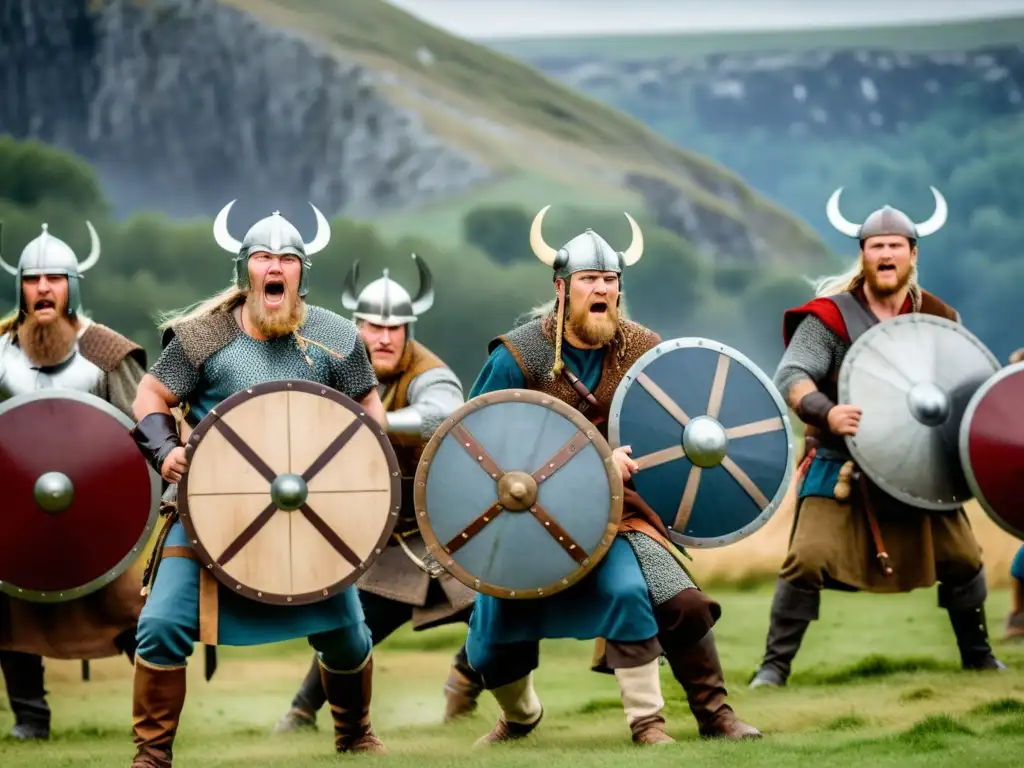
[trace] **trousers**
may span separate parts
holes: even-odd
[[[1012,578],[1018,581],[1024,582],[1024,544],[1018,550],[1012,562],[1010,572]]]

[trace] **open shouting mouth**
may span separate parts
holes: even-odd
[[[598,314],[602,315],[606,313],[608,308],[607,304],[604,302],[596,302],[590,306],[589,310],[591,314]]]
[[[895,264],[879,264],[877,271],[881,273],[890,271],[895,272],[896,268]]]
[[[54,301],[46,299],[40,299],[35,302],[32,309],[36,312],[40,312],[48,310],[55,311],[56,305]]]
[[[279,306],[284,302],[285,294],[285,286],[282,280],[270,280],[264,284],[264,296],[265,304],[272,307]]]

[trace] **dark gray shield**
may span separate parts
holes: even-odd
[[[608,443],[585,416],[561,401],[533,390],[509,389],[474,397],[442,423],[426,446],[416,473],[414,493],[417,520],[429,552],[448,573],[477,592],[501,598],[532,599],[547,597],[571,586],[597,565],[610,548],[622,516],[623,486]]]
[[[935,316],[911,312],[882,322],[865,331],[848,350],[839,372],[838,390],[839,402],[861,407],[862,415],[857,434],[845,440],[852,457],[869,478],[889,495],[912,506],[935,511],[956,509],[972,497],[961,463],[959,448],[960,425],[968,403],[979,387],[999,369],[999,362],[983,343],[958,323]]]
[[[1001,370],[982,385],[970,400],[961,423],[959,449],[968,484],[980,506],[996,524],[1012,535],[1024,540],[1024,506],[1021,502],[1021,494],[1024,490],[1024,363],[1017,363]]]
[[[614,396],[609,419],[609,442],[613,446],[629,445],[641,470],[632,477],[637,492],[660,517],[677,543],[698,548],[720,547],[739,541],[761,528],[775,512],[787,492],[794,465],[793,435],[786,406],[769,377],[741,353],[720,343],[698,337],[663,341],[640,358],[625,375]]]

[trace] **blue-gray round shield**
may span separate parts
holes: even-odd
[[[429,552],[448,573],[478,592],[507,599],[533,599],[547,597],[569,587],[596,566],[611,545],[621,519],[623,487],[608,444],[596,427],[577,411],[554,397],[523,389],[509,389],[474,397],[442,423],[426,446],[418,468],[414,490],[417,520]]]
[[[631,445],[631,456],[641,467],[631,480],[637,492],[662,520],[676,543],[697,548],[713,548],[735,543],[760,529],[776,511],[786,494],[794,468],[794,441],[787,407],[769,377],[739,351],[702,337],[665,340],[642,356],[627,372],[615,393],[609,417],[609,443],[614,447]]]

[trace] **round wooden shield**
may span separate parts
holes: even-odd
[[[959,446],[961,459],[968,483],[978,503],[995,523],[1012,535],[1024,540],[1024,506],[1021,502],[1021,494],[1024,489],[1024,362],[1003,368],[980,387],[969,402],[960,425]]]
[[[237,593],[262,603],[299,605],[321,602],[353,584],[382,552],[397,522],[401,501],[400,474],[397,459],[385,432],[356,402],[330,387],[303,380],[282,380],[261,384],[234,394],[212,409],[191,433],[186,447],[190,463],[179,484],[178,503],[181,522],[200,560],[221,583]]]
[[[450,575],[477,592],[505,599],[538,599],[558,593],[580,580],[600,562],[613,543],[622,514],[623,484],[610,447],[595,426],[578,411],[552,396],[523,389],[509,389],[481,395],[468,401],[442,423],[426,446],[417,469],[414,488],[416,518],[429,552]]]

